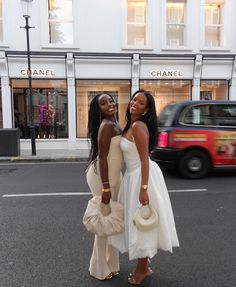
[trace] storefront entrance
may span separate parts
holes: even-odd
[[[228,82],[227,80],[201,80],[200,100],[227,100],[229,99]]]

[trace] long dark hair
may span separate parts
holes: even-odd
[[[157,118],[155,106],[155,102],[153,96],[148,92],[144,90],[137,90],[133,95],[130,100],[131,101],[138,93],[142,93],[147,99],[147,106],[149,110],[143,115],[138,119],[146,124],[149,132],[149,152],[151,152],[155,145],[157,140]],[[125,134],[128,129],[130,128],[131,124],[130,104],[130,101],[129,103],[126,112],[126,124],[123,130],[122,134]]]
[[[89,162],[93,161],[97,158],[98,154],[98,134],[99,128],[104,117],[100,111],[99,104],[99,98],[100,96],[105,94],[109,96],[115,102],[113,97],[110,94],[106,93],[99,93],[92,99],[89,106],[88,119],[88,138],[90,138],[91,142],[91,144],[89,156]]]

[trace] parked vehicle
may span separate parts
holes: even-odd
[[[189,101],[168,105],[162,110],[158,118],[158,142],[156,147],[153,151],[151,156],[158,163],[171,165],[177,168],[181,175],[188,178],[200,178],[204,176],[213,168],[236,168],[236,101]]]

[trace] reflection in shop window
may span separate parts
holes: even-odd
[[[189,80],[141,80],[140,83],[140,88],[149,91],[154,97],[156,106],[157,114],[159,114],[162,109],[167,105],[171,103],[176,103],[188,100],[191,100],[191,81]]]
[[[186,28],[185,21],[186,15],[185,17],[186,11],[186,0],[167,0],[166,7],[166,17],[167,21],[166,26],[166,45],[171,47],[178,46],[182,46],[186,45],[185,40]]]
[[[68,138],[68,101],[66,85],[66,80],[32,80],[33,117],[36,134],[36,138],[41,139]],[[28,80],[12,80],[14,107],[14,126],[20,129],[21,138],[30,138],[30,133],[29,129],[30,125],[30,104],[28,90]]]
[[[228,100],[229,96],[228,85],[228,81],[226,80],[201,80],[200,93],[200,99],[203,100]]]
[[[56,44],[73,44],[73,17],[72,0],[48,0],[48,14],[49,36],[49,43]]]
[[[143,46],[147,45],[147,0],[127,0],[127,44],[133,46]]]
[[[76,97],[77,131],[77,137],[84,138],[88,137],[87,136],[88,111],[90,100],[96,95],[102,93],[108,93],[113,96],[117,104],[118,115],[118,119],[121,126],[123,128],[125,124],[125,116],[127,105],[129,101],[130,95],[130,80],[76,80]]]
[[[223,15],[223,8],[224,0],[206,0],[205,3],[205,11],[204,9],[205,15],[205,46],[210,47],[218,47],[223,46],[222,39],[223,27],[222,23]]]

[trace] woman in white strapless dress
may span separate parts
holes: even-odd
[[[121,147],[123,154],[126,167],[126,171],[121,184],[118,199],[124,205],[125,211],[125,232],[111,237],[110,240],[113,246],[117,247],[122,252],[128,252],[130,260],[139,259],[136,268],[128,278],[129,284],[138,285],[142,283],[144,279],[152,274],[152,270],[149,266],[150,260],[157,252],[160,249],[172,252],[172,248],[179,246],[171,204],[165,182],[161,171],[158,165],[149,158],[149,154],[155,144],[157,124],[156,119],[155,103],[152,96],[148,92],[142,91],[137,91],[132,97],[126,113],[127,124],[123,132],[123,136],[121,139]],[[133,223],[133,216],[137,208],[141,205],[145,205],[150,203],[158,212],[160,221],[158,226],[150,231],[139,231]]]
[[[93,196],[102,195],[102,201],[104,204],[108,204],[111,198],[116,201],[117,199],[121,178],[121,171],[123,160],[120,144],[121,132],[118,122],[116,120],[116,105],[112,97],[108,94],[98,94],[90,103],[88,128],[89,126],[89,136],[91,140],[90,163],[86,175],[87,182]],[[89,269],[90,275],[100,280],[111,279],[116,275],[118,275],[120,271],[118,250],[109,244],[106,236],[101,236],[95,235],[94,244]]]

